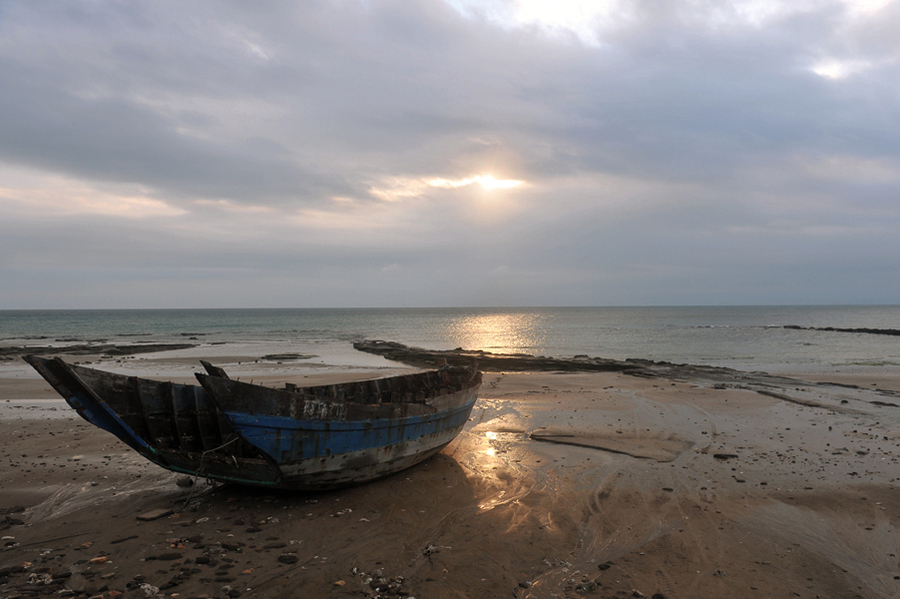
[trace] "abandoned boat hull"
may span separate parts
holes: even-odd
[[[259,386],[224,379],[198,375],[204,387],[226,411],[236,432],[279,464],[282,475],[282,484],[294,488],[326,488],[365,482],[412,466],[439,451],[455,438],[463,428],[477,399],[478,386],[430,399],[437,409],[432,413],[376,418],[356,419],[308,418],[298,419],[276,415],[229,411],[228,404],[242,402],[258,406],[265,402],[246,401],[241,391],[259,392]],[[369,408],[370,413],[384,407]],[[275,393],[268,392],[267,397],[274,397]]]
[[[169,470],[229,482],[287,489],[319,490],[361,483],[410,467],[441,450],[462,431],[476,400],[482,376],[475,369],[456,369],[321,387],[276,389],[229,380],[220,369],[204,364],[211,375],[197,375],[201,386],[149,380],[68,364],[59,358],[24,357],[84,419],[113,434],[147,459]]]

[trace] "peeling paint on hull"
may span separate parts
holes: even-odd
[[[464,426],[477,398],[473,389],[470,398],[457,407],[443,411],[436,418],[412,417],[406,419],[416,422],[400,422],[388,419],[372,422],[372,426],[364,428],[355,422],[339,431],[333,422],[327,431],[318,422],[300,421],[295,429],[282,429],[280,438],[268,427],[235,419],[235,427],[251,444],[281,456],[282,484],[291,488],[312,489],[343,486],[368,481],[410,467],[438,452],[458,435]],[[317,454],[309,458],[303,448],[312,439],[322,439],[327,436],[329,442],[317,442]],[[292,443],[291,439],[308,441]]]
[[[481,382],[481,373],[472,368],[453,367],[410,375],[318,387],[274,389],[230,380],[221,370],[204,363],[210,375],[196,375],[202,386],[153,381],[68,364],[62,360],[28,356],[24,357],[84,419],[108,431],[154,463],[171,470],[229,482],[288,489],[315,490],[335,488],[365,482],[407,468],[433,455],[454,439],[463,428],[473,408]]]

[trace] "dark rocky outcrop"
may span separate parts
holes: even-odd
[[[14,346],[0,347],[0,356],[21,356],[26,354],[63,356],[82,355],[128,356],[138,354],[187,349],[197,347],[197,344],[179,343],[164,343],[154,344],[149,343],[145,344],[124,345],[106,344],[82,344],[63,346],[41,346],[18,347]]]
[[[570,358],[538,356],[527,354],[497,354],[480,350],[467,350],[460,348],[449,350],[433,350],[408,346],[397,342],[377,340],[366,340],[354,343],[354,349],[379,355],[391,360],[423,368],[435,368],[445,363],[452,365],[474,365],[482,371],[508,371],[613,372],[620,372],[631,375],[653,378],[705,378],[709,380],[732,381],[743,378],[749,374],[727,368],[700,365],[680,364],[642,359],[619,360],[581,355]]]
[[[445,363],[458,366],[475,365],[481,370],[496,371],[626,371],[637,370],[654,363],[646,360],[631,360],[623,361],[601,358],[591,358],[587,356],[580,356],[573,358],[561,358],[538,356],[527,354],[497,354],[480,350],[465,350],[461,348],[450,350],[432,350],[408,346],[397,342],[376,340],[366,340],[354,343],[354,348],[360,351],[380,355],[391,360],[424,368],[435,368]]]
[[[839,332],[863,334],[868,334],[894,336],[900,336],[900,329],[863,328],[818,327],[812,327],[796,325],[784,325],[783,329],[798,330],[835,332]]]

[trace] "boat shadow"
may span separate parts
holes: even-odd
[[[353,502],[364,500],[367,505],[373,505],[375,498],[384,498],[394,502],[408,501],[412,497],[426,491],[433,502],[437,496],[452,494],[474,501],[475,493],[461,464],[453,457],[445,453],[439,453],[421,463],[406,469],[369,482],[328,490],[297,490],[252,486],[233,483],[217,483],[202,494],[203,500],[213,505],[225,506],[236,501],[260,499],[271,502],[277,501],[285,506],[291,506],[333,502]]]

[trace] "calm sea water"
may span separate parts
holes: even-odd
[[[373,366],[373,358],[351,349],[353,340],[382,339],[435,349],[462,348],[505,353],[519,352],[562,357],[581,354],[620,359],[632,357],[677,362],[726,366],[749,370],[784,371],[863,367],[896,369],[900,363],[900,337],[867,334],[787,329],[783,326],[900,329],[900,306],[859,306],[793,307],[700,307],[437,309],[293,309],[0,311],[0,345],[58,345],[103,341],[112,343],[189,342],[200,344],[199,353],[210,355],[258,354],[288,352],[316,355],[320,364]]]

